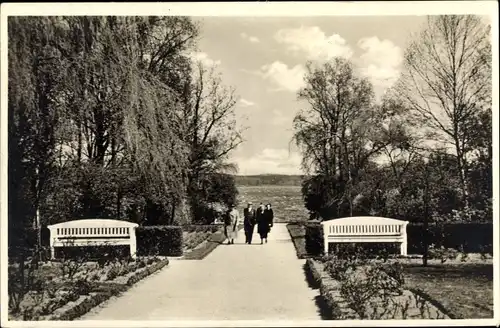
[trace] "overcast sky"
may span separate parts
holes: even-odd
[[[378,95],[394,82],[400,70],[404,48],[411,33],[418,31],[426,20],[425,16],[360,17],[356,17],[266,18],[207,17],[199,19],[202,25],[202,35],[199,45],[198,58],[208,63],[217,63],[225,84],[234,85],[240,98],[236,110],[239,121],[248,128],[244,134],[245,141],[232,155],[232,159],[239,167],[239,174],[263,174],[267,173],[290,174],[301,174],[300,165],[301,157],[292,143],[292,120],[303,104],[297,101],[297,91],[303,83],[304,66],[308,60],[323,59],[338,56],[343,56],[351,59],[364,75],[370,78]]]

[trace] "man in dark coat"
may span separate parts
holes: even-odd
[[[256,221],[256,213],[252,206],[252,202],[249,202],[247,208],[244,209],[244,228],[246,239],[245,243],[251,244],[254,230],[254,228]]]

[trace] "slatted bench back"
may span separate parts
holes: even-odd
[[[330,235],[401,235],[402,233],[403,224],[372,224],[368,225],[348,224],[342,225],[331,225],[327,226],[329,236]]]
[[[128,237],[131,235],[129,227],[82,227],[80,228],[55,228],[55,237],[61,238],[68,237],[83,237],[87,238],[98,237]]]
[[[50,231],[51,249],[51,257],[55,259],[55,247],[95,245],[106,245],[110,243],[117,245],[129,245],[131,256],[135,258],[136,248],[136,237],[135,230],[138,224],[119,220],[101,219],[87,219],[83,220],[77,220],[60,223],[48,226]]]
[[[70,237],[81,238],[104,237],[129,237],[133,234],[132,229],[136,228],[139,224],[124,221],[107,219],[86,219],[82,220],[74,220],[48,226],[52,236],[56,238],[66,238]]]
[[[359,217],[352,217],[336,219],[321,222],[323,229],[325,253],[328,253],[328,246],[330,242],[401,242],[401,254],[406,256],[407,240],[406,227],[409,222],[389,218],[379,217],[361,216]]]

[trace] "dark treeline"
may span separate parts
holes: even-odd
[[[405,52],[401,76],[392,88],[386,92],[381,101],[376,101],[372,85],[349,60],[337,57],[325,63],[309,62],[304,86],[298,93],[299,98],[310,104],[297,115],[294,122],[295,140],[303,153],[303,167],[309,173],[302,186],[305,203],[312,217],[332,218],[359,215],[378,215],[419,222],[428,217],[435,221],[492,221],[492,158],[491,49],[489,28],[479,17],[471,16],[432,16],[419,34],[413,38]]]
[[[233,89],[225,86],[214,68],[192,59],[201,28],[188,17],[75,17],[10,17],[8,21],[8,63],[9,159],[9,242],[11,246],[26,243],[27,231],[58,222],[79,218],[109,218],[130,220],[144,225],[177,224],[204,220],[206,210],[214,202],[225,204],[235,201],[237,191],[234,182],[235,166],[227,162],[228,155],[241,141],[240,129],[235,122],[234,107],[237,99]]]
[[[301,186],[303,178],[303,176],[297,175],[286,175],[265,174],[261,175],[237,175],[234,177],[237,186],[263,186],[267,185],[288,186]]]

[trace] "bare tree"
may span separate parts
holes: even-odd
[[[429,18],[426,27],[417,38],[411,42],[405,54],[404,71],[398,84],[397,89],[411,111],[412,115],[419,120],[426,131],[434,134],[433,138],[452,146],[455,153],[464,205],[468,207],[467,169],[468,165],[467,152],[468,145],[471,141],[471,131],[467,130],[468,123],[478,111],[491,110],[491,52],[489,26],[483,23],[480,17],[469,15],[465,16],[434,16]]]
[[[388,166],[395,180],[401,189],[404,177],[410,167],[419,158],[419,151],[423,149],[422,140],[415,129],[410,117],[407,117],[408,109],[394,92],[394,89],[389,89],[382,100],[381,106],[382,124],[387,128],[382,131],[386,134],[384,139],[392,141],[389,143],[385,143],[381,155],[384,161],[388,161]]]
[[[298,92],[299,98],[307,101],[310,105],[295,117],[294,123],[295,133],[294,138],[303,153],[303,166],[308,172],[332,178],[333,184],[330,188],[336,190],[337,196],[328,200],[327,206],[348,204],[351,216],[353,209],[353,194],[354,186],[359,182],[359,174],[373,156],[380,152],[390,142],[386,137],[391,134],[384,130],[381,124],[380,108],[374,105],[374,97],[371,84],[367,80],[357,77],[351,63],[343,58],[337,58],[316,68],[312,63],[308,63],[308,71],[305,78],[306,86]]]
[[[183,94],[184,103],[183,107],[182,120],[187,126],[185,141],[190,150],[189,161],[189,192],[194,218],[197,221],[203,218],[203,214],[208,201],[204,189],[214,181],[213,176],[218,173],[234,173],[238,170],[235,164],[228,162],[230,152],[234,150],[242,141],[242,128],[237,124],[236,119],[235,107],[237,100],[234,89],[222,83],[221,75],[217,73],[215,66],[209,67],[200,61],[193,61],[193,72],[190,83],[186,84]],[[230,197],[224,202],[228,202],[234,197]]]
[[[232,172],[236,171],[236,167],[226,162],[230,152],[235,149],[242,141],[242,128],[237,124],[235,114],[235,107],[237,100],[234,89],[222,84],[221,76],[215,71],[215,67],[207,68],[202,62],[197,62],[195,66],[195,72],[190,91],[190,100],[184,111],[184,118],[189,128],[187,136],[188,142],[191,146],[191,168],[195,179],[205,172],[227,171]]]

